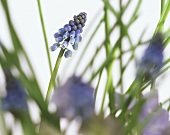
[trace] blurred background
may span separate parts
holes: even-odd
[[[91,44],[81,62],[79,67],[75,70],[76,64],[83,51],[87,42],[96,26],[101,19],[103,15],[103,2],[100,0],[45,0],[41,0],[42,9],[49,47],[56,41],[53,36],[55,32],[65,24],[72,19],[74,15],[80,12],[87,12],[87,22],[82,36],[83,40],[81,43],[78,51],[74,51],[73,57],[67,59],[63,57],[59,70],[58,77],[62,84],[66,79],[75,72],[78,76],[82,71],[91,57],[95,52],[96,47],[105,39],[104,25],[101,25],[97,33],[92,40]],[[8,0],[9,6],[10,11],[13,23],[18,34],[21,40],[34,68],[41,88],[44,96],[45,96],[50,78],[50,73],[49,68],[41,26],[37,4],[37,0]],[[143,38],[146,40],[151,38],[157,25],[159,19],[160,11],[160,0],[143,0],[139,12],[139,19],[134,23],[129,32],[132,37],[133,43],[136,43],[140,35],[145,28],[146,32]],[[6,46],[10,50],[12,50],[12,42],[10,38],[9,30],[7,24],[4,12],[0,3],[0,39]],[[160,102],[170,97],[170,92],[169,87],[170,77],[169,75],[170,71],[168,71],[157,80],[158,84]],[[127,89],[133,80],[135,76],[135,63],[131,63],[126,72],[124,78],[124,88]],[[125,16],[123,17],[124,23],[128,22],[132,12],[134,10],[137,0],[133,0],[127,11]],[[93,70],[105,59],[104,48],[98,56],[93,67]],[[119,76],[119,70],[115,64],[113,74],[114,83],[118,82]],[[136,54],[137,60],[140,59],[147,44],[137,49]],[[101,91],[98,95],[98,99],[102,98],[103,93],[102,89],[105,85],[106,79],[105,80],[106,73],[104,73],[102,79],[103,85],[99,85]],[[56,61],[59,51],[59,50],[54,52],[50,52],[53,68]],[[118,29],[111,34],[111,42],[113,43],[117,40],[118,36]],[[118,0],[111,0],[113,7],[118,10],[119,4]],[[164,60],[170,56],[170,52],[169,54],[170,45],[164,50],[165,56]],[[90,78],[91,72],[88,70],[83,79],[86,81]],[[124,40],[123,48],[126,50],[128,47],[128,42]],[[110,17],[110,22],[112,26],[115,21],[114,15],[113,17]],[[5,82],[3,79],[0,79],[0,86],[4,86]],[[169,28],[170,24],[165,24],[165,29]],[[30,72],[25,64],[24,70]],[[0,78],[4,78],[1,70],[0,72]],[[97,82],[94,79],[93,84],[95,86]],[[169,17],[166,22],[170,22],[170,17]],[[126,0],[121,1],[126,4],[127,0]],[[127,57],[124,57],[125,61],[128,56],[127,53]],[[159,79],[162,81],[159,84]],[[100,99],[98,103],[101,104]],[[95,109],[98,110],[98,107]],[[24,59],[23,62],[24,65]]]

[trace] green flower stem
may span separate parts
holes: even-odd
[[[119,23],[120,27],[120,43],[119,47],[120,55],[119,59],[120,73],[120,85],[121,83],[120,88],[121,93],[123,93],[123,62],[122,57],[123,53],[122,48],[122,42],[124,34],[123,29],[124,29],[123,26],[122,22],[123,24],[122,19],[122,8],[123,10],[122,5],[122,0],[119,0],[120,12],[120,25]]]
[[[116,18],[120,17],[119,16],[117,12],[109,2],[108,0],[103,0],[105,7],[111,11]]]
[[[163,11],[166,1],[167,0],[161,0],[161,14],[159,15],[162,15]]]
[[[94,98],[96,102],[96,100],[97,94],[100,83],[102,74],[102,70],[99,74],[98,82],[96,88],[95,87]]]
[[[46,98],[46,102],[48,103],[52,90],[52,89],[55,84],[55,80],[58,72],[59,66],[63,56],[65,49],[61,49],[56,62],[52,75],[50,79],[50,80],[47,93]]]
[[[129,29],[129,27],[136,19],[138,17],[137,14],[141,5],[142,1],[143,0],[139,0],[137,5],[133,13],[129,22],[127,26]]]
[[[48,56],[48,61],[50,69],[50,73],[52,74],[52,67],[50,55],[49,50],[47,38],[46,34],[45,27],[43,19],[42,11],[41,7],[41,3],[39,2],[42,0],[37,0],[39,13],[41,22],[41,24],[43,32],[44,39],[46,48],[47,58]]]
[[[110,91],[111,89],[112,91],[113,85],[112,70],[113,65],[113,61],[106,67],[107,71],[107,80],[105,88],[103,97],[101,107],[100,113],[103,113],[103,109],[104,103],[106,97],[106,93]],[[109,54],[111,50],[110,41],[110,36],[106,36],[108,35],[110,30],[109,21],[108,11],[107,7],[108,5],[106,3],[109,1],[105,0],[105,6],[104,9],[105,13],[104,17],[105,25],[105,36],[106,34],[105,45],[106,55],[108,58],[108,54]],[[111,104],[114,104],[114,95],[110,96],[109,97],[109,104],[110,104],[112,100],[113,103]],[[111,96],[111,100],[110,98]]]
[[[161,0],[161,6],[160,17],[160,19],[163,14],[163,12],[166,0],[165,2],[165,0]],[[161,24],[159,29],[162,33],[164,30],[164,23],[162,25]]]
[[[24,134],[25,135],[37,135],[35,128],[35,126],[32,121],[29,113],[25,112],[21,114],[20,115],[20,116],[22,127]]]
[[[122,8],[122,15],[124,13],[129,6],[131,4],[132,0],[128,0],[127,4]]]
[[[101,107],[100,113],[102,114],[103,113],[103,109],[106,96],[107,92],[109,92],[109,104],[110,109],[111,113],[113,112],[114,108],[113,109],[114,105],[114,92],[112,92],[113,88],[113,84],[112,73],[113,68],[111,67],[113,67],[113,63],[114,63],[112,60],[107,68],[107,80],[105,88],[103,97]],[[112,94],[111,96],[110,94],[111,92]]]
[[[160,19],[155,30],[154,35],[158,32],[160,32],[161,31],[163,26],[164,26],[165,21],[168,15],[170,10],[169,11],[170,7],[170,0],[168,0],[163,9],[162,10],[164,11],[162,11]]]

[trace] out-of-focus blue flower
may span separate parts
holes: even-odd
[[[157,90],[153,90],[149,92],[146,94],[141,98],[146,100],[145,104],[144,104],[139,116],[139,122],[148,121],[148,122],[145,126],[145,127],[142,132],[142,135],[170,135],[170,126],[169,115],[168,111],[167,111],[163,109],[159,106],[158,96],[158,92]],[[124,95],[120,94],[115,92],[114,94],[115,102],[115,107],[117,110],[121,109],[121,104],[124,103],[125,103],[129,96],[128,94]],[[132,100],[131,104],[127,107],[128,111],[131,111],[137,102],[137,100]],[[124,99],[123,102],[120,100]]]
[[[81,42],[82,39],[81,34],[83,32],[83,28],[85,25],[85,23],[87,19],[87,14],[85,12],[81,12],[81,13],[76,16],[76,14],[73,18],[73,20],[70,20],[69,23],[64,25],[64,27],[59,29],[57,33],[54,34],[54,37],[56,41],[59,45],[53,45],[50,47],[51,51],[55,51],[58,47],[68,50],[67,49],[69,45],[70,44],[74,50],[78,50],[78,46],[79,42]],[[63,55],[66,56],[68,55]],[[67,45],[66,43],[67,41]]]
[[[168,111],[165,110],[160,107],[157,106],[159,106],[158,101],[158,92],[155,90],[152,91],[145,95],[146,101],[144,105],[140,115],[140,119],[141,121],[146,120],[149,115],[149,122],[144,129],[142,133],[144,134],[142,135],[164,135],[163,132],[164,132],[169,128],[170,128],[169,114]]]
[[[163,42],[162,35],[158,33],[153,39],[149,45],[147,49],[146,49],[141,61],[139,67],[137,74],[137,77],[143,78],[144,80],[148,80],[153,79],[155,75],[159,72],[163,64]]]
[[[16,114],[20,112],[24,112],[27,111],[27,107],[26,94],[24,89],[18,81],[14,78],[9,69],[5,69],[4,71],[6,80],[6,90],[7,94],[2,100],[2,108],[3,110],[13,112],[11,113]]]
[[[52,102],[56,104],[59,117],[65,117],[69,119],[70,120],[76,117],[76,116],[80,116],[83,119],[85,119],[93,115],[94,113],[94,102],[93,93],[93,89],[89,84],[82,82],[81,77],[71,76],[63,86],[57,88],[52,97]]]

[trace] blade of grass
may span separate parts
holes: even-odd
[[[154,35],[159,32],[161,32],[162,29],[164,25],[166,19],[169,13],[170,9],[170,0],[168,0],[164,7],[162,12],[161,15],[160,19],[155,30]]]
[[[118,17],[118,13],[117,12],[109,2],[108,0],[103,0],[103,1],[105,5],[105,7],[107,7],[113,14],[117,19]]]
[[[105,36],[106,34],[104,45],[105,45],[106,57],[108,57],[109,52],[110,54],[111,49],[110,40],[110,36],[106,36],[109,34],[110,29],[109,22],[108,7],[111,4],[106,4],[109,3],[107,0],[104,0],[105,5],[104,10],[105,16],[104,14],[105,30]],[[113,89],[113,83],[112,72],[113,62],[115,61],[113,61],[106,67],[107,73],[107,80],[105,88],[103,97],[100,111],[101,115],[103,112],[103,108],[106,95],[106,93]],[[108,97],[112,99],[109,99],[109,101],[113,102],[112,104],[114,104],[114,99],[113,100],[114,96],[115,95],[111,96]],[[114,15],[114,11],[112,11],[113,13]],[[112,109],[112,107],[110,108]],[[112,110],[110,111],[112,112]]]
[[[128,27],[130,27],[133,22],[137,19],[137,14],[141,5],[142,1],[143,0],[139,0],[137,5],[133,13],[132,14],[131,18],[127,26]]]
[[[28,56],[26,52],[22,46],[20,40],[17,35],[14,28],[10,17],[10,13],[8,8],[8,4],[6,0],[1,0],[6,16],[8,24],[8,25],[10,32],[10,33],[14,47],[16,55],[18,58],[17,54],[22,51],[22,52],[24,55],[27,61],[31,71],[34,77],[36,77],[35,74],[35,73],[32,66],[30,61],[29,60]]]
[[[102,71],[101,73],[100,71],[99,76],[96,88],[95,87],[94,97],[95,102],[96,100],[97,94],[100,83],[102,75]]]
[[[36,131],[35,127],[36,128],[32,121],[29,113],[21,113],[19,117],[20,117],[23,131],[24,133],[24,135],[37,135]]]
[[[125,132],[126,134],[131,132],[132,130],[136,125],[136,123],[138,123],[140,113],[142,109],[145,102],[145,100],[144,99],[140,99],[136,104],[134,107],[131,117],[129,117],[129,122],[125,129]]]
[[[40,18],[42,29],[45,43],[46,51],[48,59],[49,66],[51,75],[52,73],[52,67],[51,60],[50,56],[48,43],[46,33],[44,22],[42,11],[41,6],[41,2],[40,1],[42,0],[37,0],[38,7]]]
[[[121,83],[120,88],[120,92],[123,93],[123,61],[122,57],[123,53],[122,48],[122,42],[124,35],[123,28],[124,30],[123,26],[122,17],[123,13],[122,8],[123,10],[122,5],[122,0],[119,0],[119,4],[120,8],[119,6],[120,10],[120,19],[119,23],[120,29],[119,28],[120,32],[119,30],[120,34],[120,43],[119,48],[120,54],[119,61],[120,75],[120,85]]]
[[[128,0],[127,4],[123,7],[122,8],[122,14],[124,14],[126,10],[129,6],[131,4],[132,0]]]

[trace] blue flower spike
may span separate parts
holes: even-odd
[[[163,38],[161,34],[159,32],[152,40],[148,47],[145,51],[141,61],[139,67],[137,74],[137,77],[143,77],[145,81],[148,80],[153,80],[162,67],[163,65],[163,49],[164,47],[163,42]]]
[[[27,100],[27,96],[24,88],[17,79],[15,79],[10,70],[10,69],[6,68],[8,69],[4,69],[4,71],[6,82],[6,89],[7,95],[3,98],[2,99],[2,110],[11,112],[13,114],[16,116],[17,116],[21,113],[26,112],[28,111]]]
[[[51,102],[57,107],[57,115],[61,118],[66,118],[69,120],[71,120],[77,117],[77,116],[81,118],[82,120],[86,120],[94,115],[94,100],[93,93],[94,89],[88,83],[84,82],[83,82],[81,77],[73,76],[71,76],[64,85],[58,87],[56,91],[53,93]]]
[[[56,39],[57,44],[53,44],[50,48],[51,51],[55,51],[58,48],[66,49],[65,55],[63,55],[67,58],[72,56],[72,51],[68,49],[69,45],[72,45],[72,47],[74,50],[78,50],[78,46],[82,39],[81,34],[83,31],[83,27],[84,27],[87,20],[87,14],[84,12],[79,13],[81,14],[75,15],[74,14],[73,20],[71,20],[67,23],[69,24],[65,24],[64,27],[59,29],[54,35],[55,41]]]

